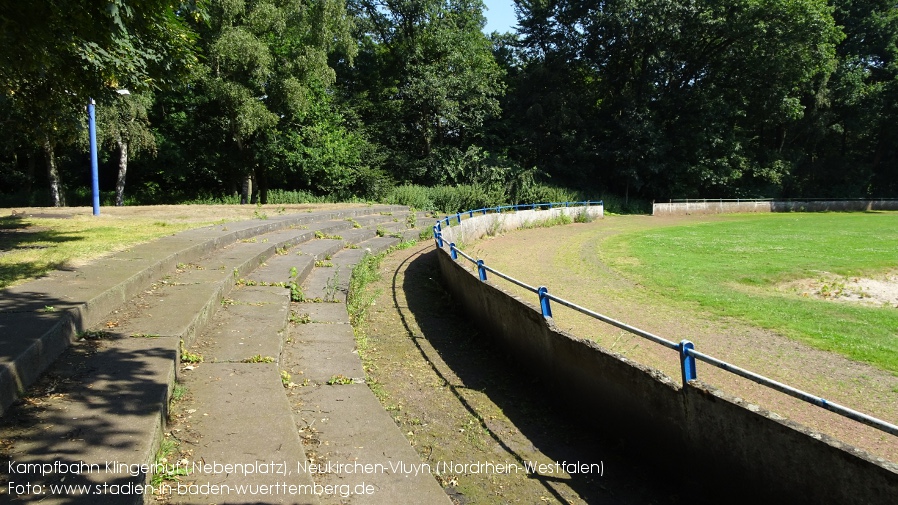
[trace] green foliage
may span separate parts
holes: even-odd
[[[192,352],[186,349],[182,341],[180,346],[181,348],[181,352],[180,361],[183,363],[195,364],[203,362],[203,356],[200,354]]]
[[[242,360],[243,363],[272,363],[276,360],[272,357],[268,356],[263,356],[260,354],[258,354]]]
[[[305,298],[304,294],[300,286],[295,282],[291,282],[287,285],[290,291],[290,297],[291,301],[296,302],[304,302]]]
[[[387,201],[446,213],[499,204],[573,200],[576,192],[605,194],[609,212],[645,211],[648,201],[688,197],[898,197],[898,50],[898,9],[889,0],[584,1],[519,1],[520,31],[484,37],[481,1],[400,0],[386,3],[369,0],[236,0],[205,2],[39,0],[9,3],[0,17],[0,118],[0,206],[90,204],[85,175],[86,123],[84,104],[96,98],[101,164],[101,174],[102,204],[237,203],[304,203],[328,201]],[[127,86],[130,96],[114,94]]]
[[[462,0],[410,0],[380,4],[370,0],[358,0],[359,23],[358,36],[363,43],[357,67],[340,66],[341,82],[346,86],[350,100],[363,122],[368,125],[370,134],[384,150],[386,167],[397,180],[429,184],[456,184],[470,181],[469,176],[483,158],[482,148],[478,145],[484,133],[484,122],[500,112],[498,98],[503,93],[502,72],[491,55],[489,41],[480,30],[483,24],[482,3]]]

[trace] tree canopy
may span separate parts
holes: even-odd
[[[688,197],[898,197],[898,22],[898,5],[885,0],[515,0],[519,24],[515,32],[485,35],[481,0],[138,0],[42,0],[22,2],[0,1],[0,133],[0,193],[18,195],[29,202],[64,204],[66,193],[84,185],[85,103],[96,98],[108,164],[118,168],[102,182],[124,203],[126,167],[132,192],[140,202],[178,201],[205,195],[241,194],[243,202],[267,201],[269,189],[301,190],[334,198],[382,198],[395,184],[468,185],[499,199],[540,183],[649,200]],[[130,98],[113,93],[124,86],[132,90]]]

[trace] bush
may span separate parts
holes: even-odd
[[[430,188],[417,185],[409,185],[408,184],[395,187],[384,197],[383,201],[388,204],[409,206],[421,210],[436,210],[433,202],[430,198]]]

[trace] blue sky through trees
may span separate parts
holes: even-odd
[[[513,28],[517,23],[514,10],[514,0],[483,0],[486,7],[484,14],[487,19],[487,23],[483,31],[488,34],[494,31],[503,32],[513,31]]]

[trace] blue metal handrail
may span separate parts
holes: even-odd
[[[453,260],[457,260],[459,255],[475,264],[481,281],[487,281],[486,272],[491,273],[538,295],[542,314],[547,320],[552,318],[550,300],[633,334],[679,352],[682,379],[684,387],[689,381],[697,379],[695,360],[699,360],[721,369],[776,390],[793,397],[898,437],[898,426],[868,415],[736,366],[695,350],[693,343],[687,340],[676,343],[550,294],[545,286],[536,288],[488,266],[481,260],[473,258],[459,249],[454,243],[449,243],[449,251]],[[485,214],[489,211],[499,213],[504,209],[519,210],[529,208],[587,205],[600,202],[559,202],[504,206],[467,211],[468,217],[473,218],[475,213]],[[438,221],[434,228],[434,236],[438,248],[445,248],[441,230],[443,221],[446,227],[450,226],[450,216]],[[458,213],[454,216],[460,225],[463,213]]]

